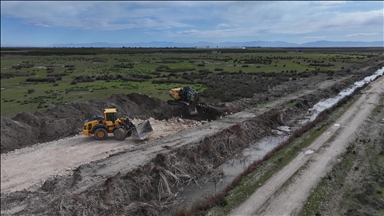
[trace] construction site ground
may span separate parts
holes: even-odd
[[[215,173],[215,168],[256,140],[272,134],[273,129],[281,125],[293,126],[317,101],[337,95],[339,91],[371,74],[384,66],[383,58],[352,68],[353,75],[336,76],[331,79],[317,79],[297,80],[292,86],[298,85],[302,82],[311,84],[290,94],[284,94],[260,106],[252,106],[256,103],[250,99],[201,107],[199,111],[200,116],[188,119],[188,115],[174,107],[170,108],[165,102],[142,95],[115,95],[107,101],[95,100],[85,103],[61,106],[43,113],[21,113],[13,119],[2,117],[1,192],[1,215],[47,215],[52,213],[64,215],[161,215],[176,207],[171,204],[181,188],[193,182],[203,175]],[[367,120],[372,110],[384,100],[384,80],[382,76],[368,87],[361,96],[330,129],[313,142],[306,150],[312,150],[313,154],[301,154],[269,180],[240,206],[232,211],[231,215],[286,215],[297,214],[305,202],[312,189],[337,161],[340,154],[345,150]],[[123,142],[114,140],[112,136],[104,141],[98,141],[80,134],[82,118],[99,112],[106,103],[111,103],[132,116],[133,123],[137,124],[149,118],[154,131],[145,141],[138,141],[128,138]],[[381,129],[383,120],[378,120],[376,129]],[[294,101],[294,106],[285,106]],[[238,112],[231,113],[232,110],[242,110]]]

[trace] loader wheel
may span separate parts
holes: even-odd
[[[123,141],[126,137],[127,135],[124,129],[123,128],[119,128],[115,130],[114,133],[114,138],[119,141]]]
[[[103,140],[107,138],[108,134],[107,130],[104,128],[99,128],[95,130],[94,137],[98,140]]]

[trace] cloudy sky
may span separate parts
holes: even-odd
[[[295,2],[285,1],[169,1],[72,1],[1,1],[1,46],[48,46],[54,44],[102,42],[115,43],[129,43],[159,41],[181,42],[192,43],[201,41],[214,42],[242,42],[262,40],[267,41],[283,41],[302,44],[302,43],[320,40],[339,41],[362,41],[367,42],[383,40],[384,3],[380,1],[299,1]]]

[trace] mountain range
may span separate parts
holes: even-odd
[[[47,46],[46,47],[108,47],[141,47],[145,48],[166,47],[207,47],[214,48],[237,47],[384,47],[384,41],[363,42],[361,41],[328,41],[322,40],[318,41],[303,43],[302,44],[296,43],[291,43],[283,41],[260,41],[238,42],[225,42],[217,43],[207,42],[203,41],[195,43],[182,43],[163,41],[157,41],[138,43],[110,43],[104,42],[82,43],[77,43],[55,44]],[[21,47],[19,46],[5,45],[1,45],[1,47]]]

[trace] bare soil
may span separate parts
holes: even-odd
[[[350,72],[340,71],[332,77],[318,76],[304,78],[290,81],[270,89],[268,94],[254,94],[253,98],[226,103],[199,106],[199,116],[194,117],[188,116],[187,110],[169,106],[166,102],[140,94],[116,95],[104,101],[96,99],[83,103],[60,105],[44,113],[34,113],[23,112],[12,118],[1,118],[1,215],[45,215],[54,213],[64,215],[92,214],[111,215],[158,215],[170,208],[180,188],[194,181],[202,175],[214,173],[216,167],[256,140],[269,135],[279,126],[292,124],[319,100],[336,95],[341,90],[384,66],[384,59],[380,58],[349,68]],[[79,135],[84,120],[100,113],[103,108],[112,104],[137,123],[149,118],[155,132],[145,142],[139,142],[129,139],[123,142],[116,141],[112,138],[101,142]],[[255,107],[265,101],[267,97],[269,102],[265,107]],[[340,120],[341,125],[348,124],[347,120]],[[294,101],[294,106],[284,106]],[[310,148],[316,151],[316,144]]]

